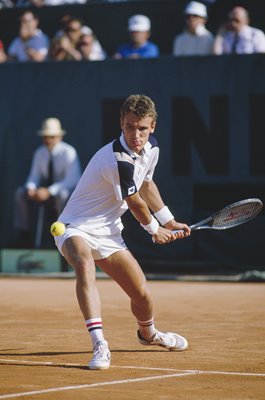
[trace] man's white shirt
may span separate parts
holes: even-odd
[[[238,34],[238,38],[235,38],[235,33],[231,31],[228,31],[220,35],[217,35],[215,43],[215,54],[219,55],[224,54],[229,54],[233,53],[233,47],[235,46],[234,52],[237,54],[242,54],[265,53],[265,34],[261,30],[254,28],[250,26],[244,26]],[[236,45],[233,44],[236,40]]]
[[[28,189],[35,189],[40,185],[42,181],[48,178],[48,166],[51,154],[53,158],[54,182],[49,188],[50,195],[56,196],[62,189],[66,189],[72,191],[76,185],[81,175],[81,168],[79,159],[76,151],[74,147],[62,141],[56,144],[50,153],[46,146],[42,145],[34,153],[30,172],[25,186]]]
[[[102,147],[92,158],[88,164],[78,184],[61,215],[59,216],[59,220],[91,234],[102,235],[109,235],[119,233],[123,228],[121,217],[128,208],[125,198],[137,192],[144,181],[151,181],[153,176],[154,170],[158,160],[159,152],[156,140],[152,134],[139,155],[131,151],[127,145],[122,134],[120,138]]]

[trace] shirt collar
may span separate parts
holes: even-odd
[[[250,31],[249,27],[250,28],[248,25],[244,25],[238,33],[238,36],[245,35]]]
[[[201,24],[197,26],[196,29],[196,35],[200,36],[204,35],[207,31],[207,30],[203,24]]]
[[[195,32],[195,34],[193,34],[186,29],[186,32],[190,35],[194,37],[195,36],[200,36],[205,35],[206,32],[207,34],[207,30],[203,24],[201,24],[197,26]]]
[[[122,132],[120,137],[120,141],[122,145],[132,158],[135,158],[140,157],[147,153],[149,153],[151,146],[150,142],[148,140],[147,142],[142,150],[140,154],[136,154],[138,153],[132,151],[128,146],[125,140],[123,132]]]
[[[53,148],[50,153],[51,153],[52,156],[54,156],[59,153],[60,149],[61,149],[61,145],[62,141],[61,141],[57,143]]]

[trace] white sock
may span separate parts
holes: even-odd
[[[155,334],[156,332],[154,323],[154,319],[152,317],[152,319],[145,321],[141,321],[137,320],[139,328],[140,333],[142,337],[148,340],[152,338]]]
[[[92,341],[93,348],[94,348],[97,342],[106,340],[104,338],[102,326],[102,319],[100,318],[93,318],[85,321],[86,325]]]

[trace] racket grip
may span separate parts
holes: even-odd
[[[183,230],[174,230],[171,232],[175,234],[176,233],[182,232],[180,233],[182,233],[185,231]]]

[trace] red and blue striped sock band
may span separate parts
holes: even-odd
[[[94,330],[98,329],[102,329],[102,319],[100,318],[93,318],[85,321],[87,328],[89,332],[89,333],[93,331]]]
[[[86,320],[85,322],[93,344],[93,347],[95,347],[96,343],[99,341],[103,341],[104,339],[103,331],[102,326],[102,319],[98,317],[99,318],[94,318]]]
[[[139,328],[140,333],[144,338],[148,340],[154,336],[156,332],[154,324],[154,320],[152,317],[152,319],[145,321],[141,321],[137,320]]]

